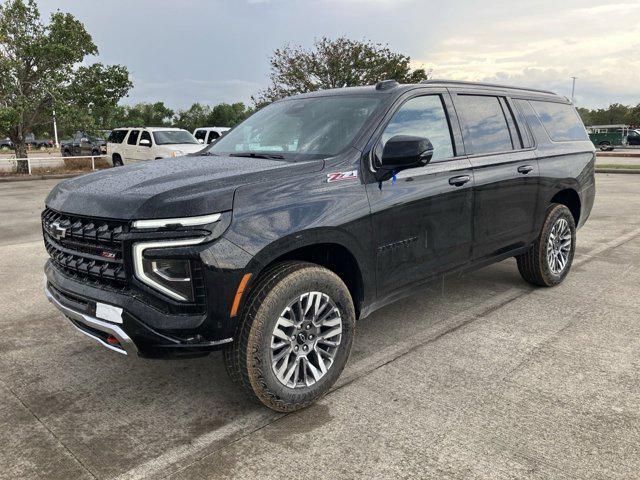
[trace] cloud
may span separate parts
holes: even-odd
[[[640,21],[640,3],[619,3],[572,9],[558,9],[551,18],[544,13],[522,16],[518,19],[499,19],[488,26],[481,22],[467,29],[463,36],[453,35],[442,40],[437,48],[415,62],[433,67],[434,77],[476,81],[502,81],[513,84],[556,89],[560,94],[569,95],[571,88],[571,76],[577,76],[576,103],[591,106],[601,106],[617,101],[640,103]],[[603,22],[603,17],[615,19],[615,24]]]

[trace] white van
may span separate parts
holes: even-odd
[[[221,137],[221,136],[231,129],[227,127],[201,127],[194,130],[193,135],[199,142],[207,145]]]
[[[115,129],[110,133],[107,143],[107,157],[114,167],[140,161],[151,160],[169,157],[175,157],[197,152],[203,149],[202,144],[189,132],[183,129],[159,127],[129,127]]]

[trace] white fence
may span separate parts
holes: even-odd
[[[35,157],[21,158],[8,158],[0,159],[0,171],[11,171],[16,170],[20,162],[27,162],[28,174],[31,175],[34,168],[44,168],[48,167],[53,168],[65,168],[65,160],[86,160],[87,164],[91,163],[91,169],[95,171],[96,165],[96,159],[106,158],[106,155],[98,155],[94,156],[71,156],[67,157],[59,156]]]

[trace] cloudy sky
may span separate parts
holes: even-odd
[[[640,104],[640,0],[444,0],[107,0],[37,0],[42,12],[46,16],[55,9],[71,12],[84,22],[100,51],[98,61],[125,64],[131,73],[134,84],[127,103],[162,100],[173,108],[184,108],[196,101],[213,104],[221,102],[248,101],[251,95],[267,85],[269,57],[273,50],[287,43],[310,46],[315,38],[343,36],[388,44],[392,49],[409,55],[415,65],[433,70],[433,78],[492,81],[551,89],[566,96],[571,94],[571,76],[576,76],[576,102],[579,106],[598,107],[614,102]]]

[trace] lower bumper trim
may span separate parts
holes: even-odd
[[[49,301],[65,315],[69,318],[76,329],[87,336],[97,341],[107,348],[122,354],[127,355],[134,356],[138,354],[138,349],[135,344],[127,334],[119,327],[96,318],[74,310],[64,305],[54,297],[49,288],[45,285],[45,294]],[[100,332],[115,337],[118,341],[120,346],[112,345],[106,342],[98,333],[94,333],[94,331]],[[87,329],[82,328],[83,326]]]

